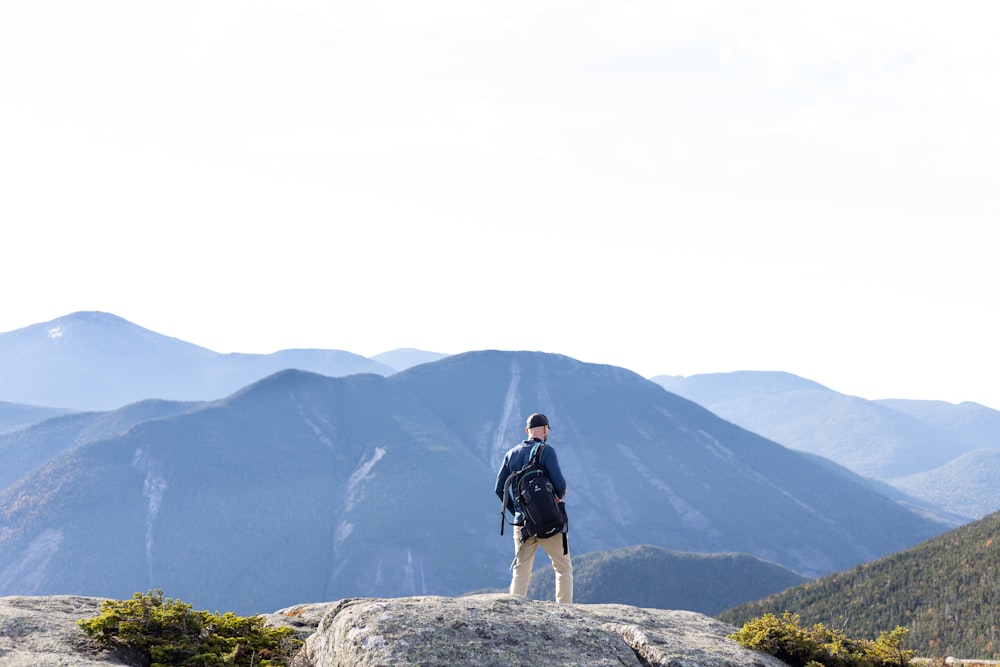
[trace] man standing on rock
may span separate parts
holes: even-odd
[[[511,594],[526,596],[532,570],[534,557],[538,546],[542,546],[552,563],[555,574],[555,594],[557,603],[571,604],[573,600],[573,572],[564,524],[562,531],[548,537],[539,537],[529,534],[525,519],[512,486],[508,490],[505,498],[505,488],[510,475],[522,470],[531,459],[533,450],[540,446],[539,462],[546,472],[560,506],[567,489],[566,482],[561,472],[555,450],[546,444],[550,428],[548,420],[544,414],[536,413],[528,416],[525,431],[528,438],[509,450],[506,454],[497,476],[495,491],[503,503],[504,509],[513,514],[515,556],[512,566],[513,573],[510,589]]]

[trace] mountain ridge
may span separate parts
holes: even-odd
[[[898,626],[908,628],[907,647],[926,657],[961,656],[972,659],[1000,659],[1000,646],[996,633],[1000,616],[1000,588],[996,584],[996,576],[1000,569],[1000,540],[996,539],[1000,526],[1000,511],[929,539],[909,548],[840,572],[836,572],[760,600],[743,604],[716,615],[722,620],[739,625],[754,617],[767,613],[780,615],[786,611],[799,615],[804,626],[822,623],[829,627],[843,628],[848,636],[873,638]]]
[[[905,509],[845,470],[839,472],[745,430],[627,370],[545,353],[485,351],[456,355],[389,376],[359,374],[336,378],[288,369],[251,384],[225,399],[194,404],[180,412],[144,421],[62,452],[0,492],[0,595],[63,592],[125,598],[137,590],[162,588],[207,608],[275,608],[296,600],[435,593],[451,595],[505,583],[512,545],[497,529],[499,503],[492,491],[502,452],[523,437],[523,419],[528,412],[545,411],[554,427],[551,440],[570,484],[571,549],[578,554],[646,543],[684,551],[748,553],[811,576],[863,562],[907,546],[948,528]],[[433,481],[446,470],[452,501],[440,512]],[[240,584],[249,577],[259,581],[252,591]]]
[[[318,349],[286,349],[269,354],[221,353],[146,329],[115,315],[98,311],[80,311],[47,322],[0,334],[0,401],[25,405],[53,407],[74,410],[109,410],[146,399],[189,401],[221,399],[244,386],[285,368],[301,367],[305,370],[335,376],[366,372],[389,375],[398,371],[384,364],[347,351]]]
[[[662,376],[653,379],[663,386],[702,404],[720,416],[793,449],[808,452],[833,460],[854,472],[887,483],[942,512],[962,515],[970,521],[1000,509],[1000,499],[978,465],[982,462],[968,454],[977,450],[1000,451],[1000,412],[972,402],[952,404],[941,401],[920,401],[896,399],[873,401],[848,396],[783,372],[741,372],[710,374],[685,378]],[[983,479],[978,485],[968,483],[975,479]]]
[[[713,615],[733,606],[729,601],[755,599],[779,592],[809,580],[787,568],[743,553],[696,553],[675,551],[661,546],[643,544],[606,551],[586,553],[574,559],[574,601],[585,604],[626,604],[643,608],[675,609]],[[550,563],[533,573],[528,592],[529,596],[538,599],[554,599],[554,573]]]

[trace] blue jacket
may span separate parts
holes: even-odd
[[[506,479],[511,473],[520,471],[529,461],[532,449],[535,444],[543,442],[541,440],[534,439],[523,441],[509,450],[505,456],[497,476],[495,490],[497,497],[504,501],[503,492]],[[567,492],[566,482],[561,472],[555,450],[547,443],[542,450],[539,461],[544,468],[552,484],[557,496],[561,499]],[[513,525],[522,525],[524,521],[513,494],[510,489],[504,503],[505,509],[513,514]]]

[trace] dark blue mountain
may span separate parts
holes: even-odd
[[[862,479],[747,431],[629,371],[542,353],[481,351],[453,356],[387,377],[369,373],[336,378],[298,371],[282,371],[220,400],[189,406],[136,423],[116,416],[127,429],[114,435],[95,427],[95,439],[75,445],[60,435],[66,448],[0,493],[0,595],[67,593],[119,597],[158,587],[201,608],[254,612],[300,602],[360,596],[449,595],[506,585],[512,549],[509,533],[499,536],[499,503],[492,491],[502,453],[523,436],[524,417],[535,410],[547,413],[553,426],[551,439],[569,483],[570,543],[574,555],[645,544],[681,551],[746,553],[810,576],[844,569],[905,548],[949,527],[919,516],[875,491]],[[34,439],[29,447],[60,448]]]
[[[801,584],[808,580],[789,569],[745,554],[701,554],[674,551],[652,545],[638,545],[609,551],[588,553],[574,559],[574,602],[586,604],[625,604],[638,607],[684,610],[713,615],[730,608],[733,600],[757,600]],[[554,575],[550,564],[539,569],[532,578],[529,588],[529,596],[540,599],[554,599]]]
[[[41,421],[14,433],[0,434],[0,486],[1,490],[14,483],[37,467],[44,464],[64,452],[93,441],[116,437],[123,434],[134,425],[147,421],[178,414],[192,409],[202,404],[195,402],[175,402],[148,400],[126,406],[115,411],[70,413]]]

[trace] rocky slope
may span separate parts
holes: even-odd
[[[76,596],[52,596],[48,597],[0,597],[0,667],[47,667],[59,665],[72,665],[76,667],[91,667],[128,664],[98,647],[76,624],[77,619],[97,616],[102,599]]]
[[[735,628],[695,612],[648,609],[612,604],[564,606],[501,594],[486,594],[455,598],[433,597],[347,599],[334,602],[297,605],[266,615],[269,624],[292,626],[306,641],[295,667],[357,667],[381,665],[456,665],[510,667],[545,664],[578,666],[629,665],[653,667],[783,667],[783,663],[769,656],[745,649],[725,636]],[[97,615],[101,599],[65,596],[0,598],[0,667],[46,667],[65,664],[86,667],[132,664],[119,657],[99,650],[76,625],[76,619]]]

